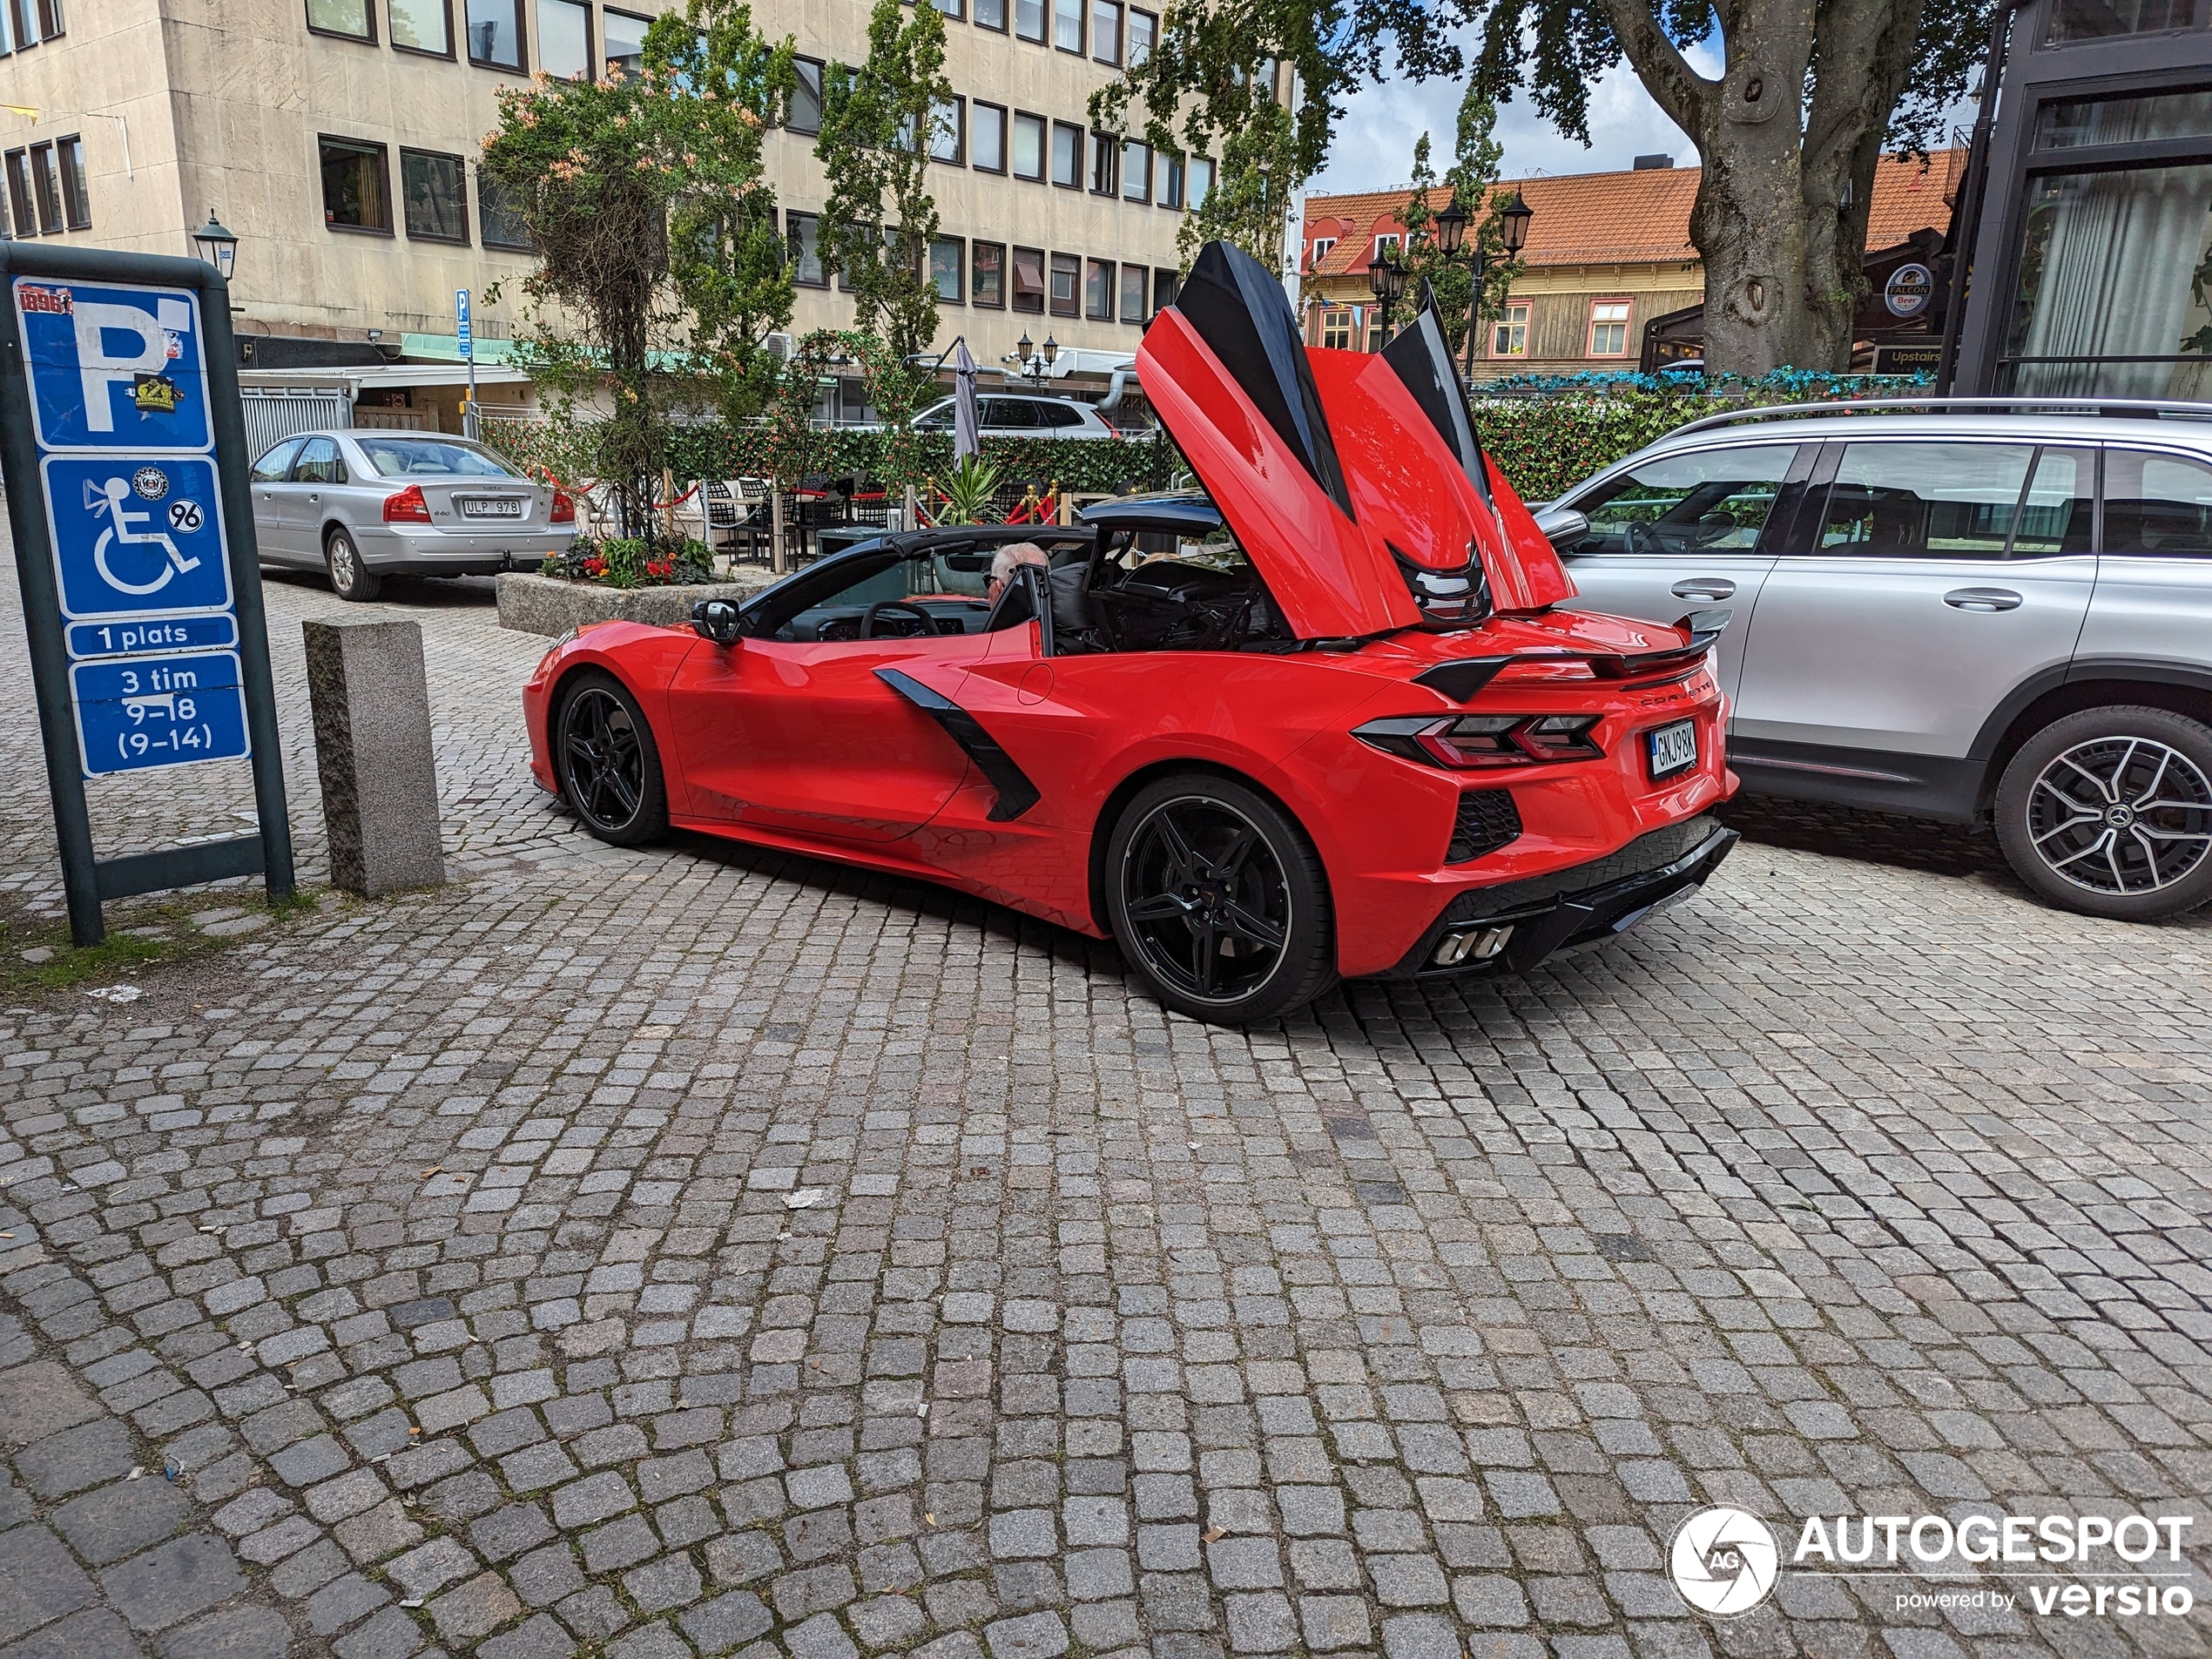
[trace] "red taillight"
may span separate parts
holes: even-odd
[[[388,496],[383,502],[382,517],[387,523],[408,523],[428,524],[431,521],[431,512],[419,485],[410,485],[402,490]]]
[[[575,523],[577,516],[575,503],[568,493],[556,488],[553,492],[550,511],[550,522],[555,524]]]
[[[1451,769],[1474,769],[1596,758],[1603,752],[1591,734],[1602,718],[1595,715],[1536,716],[1507,714],[1493,716],[1397,717],[1371,721],[1354,730],[1354,736],[1386,752]]]

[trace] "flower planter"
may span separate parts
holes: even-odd
[[[553,637],[592,622],[621,619],[651,624],[684,626],[689,624],[693,604],[702,599],[745,600],[778,578],[766,571],[743,571],[732,581],[621,589],[520,572],[502,573],[496,577],[498,621],[502,627]]]

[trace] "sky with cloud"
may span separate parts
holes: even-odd
[[[1502,176],[1507,178],[1626,170],[1638,154],[1671,153],[1679,165],[1696,165],[1696,152],[1686,136],[1659,109],[1624,64],[1595,83],[1590,96],[1588,148],[1564,136],[1537,113],[1525,94],[1500,107],[1496,135],[1503,147]],[[1430,133],[1438,172],[1449,165],[1462,84],[1441,80],[1421,83],[1400,80],[1364,89],[1349,100],[1325,168],[1308,185],[1314,193],[1379,190],[1404,185],[1410,175],[1413,145],[1424,129]],[[1717,54],[1692,47],[1691,60],[1709,74],[1717,68]]]

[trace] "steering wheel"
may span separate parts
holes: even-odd
[[[860,621],[860,637],[866,639],[878,637],[878,620],[887,613],[898,612],[915,620],[919,626],[888,637],[910,637],[920,636],[934,636],[937,631],[934,618],[919,605],[907,602],[885,600],[871,604]]]

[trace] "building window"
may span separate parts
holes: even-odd
[[[1329,307],[1323,311],[1321,320],[1321,344],[1325,349],[1350,350],[1352,347],[1357,319],[1355,310],[1346,307]]]
[[[1315,238],[1309,253],[1307,269],[1311,270],[1318,267],[1336,245],[1336,238]]]
[[[1375,236],[1370,257],[1371,262],[1382,261],[1401,247],[1402,240],[1400,234],[1386,233]]]
[[[1042,182],[1044,175],[1047,124],[1043,117],[1017,111],[1014,118],[1013,143],[1013,174],[1019,179]]]
[[[1122,192],[1124,200],[1141,203],[1149,200],[1152,171],[1150,146],[1142,141],[1130,140],[1123,145],[1121,165],[1123,183]]]
[[[1118,193],[1121,142],[1115,135],[1094,132],[1091,136],[1091,158],[1089,187],[1093,194],[1113,196]]]
[[[1050,313],[1055,316],[1074,318],[1081,316],[1082,259],[1076,254],[1055,253],[1051,257]]]
[[[15,235],[26,238],[37,236],[37,232],[28,152],[23,148],[7,152],[5,158],[8,192]]]
[[[2044,44],[2058,44],[2129,35],[2203,30],[2212,20],[2212,7],[2203,0],[2056,0],[2050,11]]]
[[[933,104],[929,154],[933,160],[960,165],[964,158],[966,145],[965,99],[955,96],[941,103]]]
[[[1146,267],[1123,264],[1120,268],[1119,283],[1120,319],[1123,322],[1141,324],[1146,320],[1146,301],[1150,273]]]
[[[16,8],[15,0],[0,0],[0,57],[10,55],[17,48],[17,27],[14,17]]]
[[[469,239],[462,158],[458,156],[401,149],[400,154],[404,221],[408,239],[465,244]]]
[[[1092,53],[1096,61],[1119,65],[1122,57],[1122,25],[1123,8],[1118,0],[1091,0]]]
[[[786,215],[786,238],[795,284],[813,287],[828,287],[819,245],[819,223],[818,215],[793,212]]]
[[[1194,210],[1203,206],[1212,191],[1215,176],[1215,164],[1210,158],[1195,156],[1188,159],[1188,206]]]
[[[327,227],[390,234],[393,229],[384,145],[325,137],[319,139],[320,172]]]
[[[1055,121],[1053,125],[1052,167],[1051,179],[1054,185],[1070,189],[1082,189],[1084,129],[1071,124]]]
[[[937,9],[945,15],[957,20],[964,17],[964,6],[963,0],[934,0]]]
[[[974,0],[974,20],[977,26],[1001,32],[1007,30],[1006,0]]]
[[[977,307],[1002,309],[1005,305],[1005,246],[1001,244],[977,240],[971,244],[970,303]]]
[[[38,0],[37,8],[39,39],[50,39],[62,36],[67,30],[63,0]]]
[[[92,223],[84,150],[80,137],[72,135],[55,141],[65,223],[70,231],[90,229]]]
[[[1046,17],[1044,0],[1015,0],[1015,32],[1019,38],[1042,44],[1046,38]]]
[[[1115,261],[1090,258],[1086,261],[1084,282],[1084,314],[1090,320],[1113,321],[1115,313]]]
[[[651,20],[648,18],[608,9],[604,11],[604,55],[609,72],[619,71],[624,78],[637,78],[644,69],[644,37]]]
[[[58,170],[52,144],[42,144],[31,146],[30,155],[35,192],[38,228],[42,235],[59,234],[65,227]]]
[[[449,10],[446,0],[387,0],[390,43],[397,50],[446,57],[453,57]]]
[[[1156,14],[1131,7],[1128,14],[1126,52],[1128,66],[1133,68],[1140,66],[1150,59],[1157,37],[1157,25]]]
[[[939,300],[944,303],[958,304],[962,302],[967,246],[961,238],[940,236],[931,239],[928,251],[928,276]]]
[[[1012,307],[1015,312],[1042,314],[1045,309],[1044,253],[1042,250],[1016,246],[1012,249],[1013,267]]]
[[[307,21],[309,30],[372,43],[375,40],[374,14],[370,0],[307,0]],[[9,0],[19,23],[27,18],[30,0]],[[22,44],[30,44],[27,35]]]
[[[971,105],[970,131],[971,164],[976,170],[1003,173],[1007,169],[1006,144],[1007,110],[1002,106],[978,100]]]
[[[482,66],[517,71],[523,68],[521,0],[467,0],[468,55],[471,62]]]
[[[1591,304],[1588,354],[1594,356],[1625,355],[1630,306],[1629,301],[1599,300]]]
[[[1185,158],[1179,152],[1162,150],[1155,153],[1155,200],[1160,206],[1178,210],[1183,208],[1185,187]]]
[[[1492,333],[1491,354],[1497,357],[1526,356],[1531,307],[1528,302],[1508,302],[1504,307],[1502,315],[1494,321]]]
[[[1181,277],[1177,271],[1162,269],[1154,271],[1153,308],[1155,314],[1173,305],[1179,294]]]
[[[1080,55],[1083,51],[1083,10],[1085,0],[1053,0],[1053,44],[1057,50]]]
[[[793,60],[795,80],[786,115],[786,126],[793,132],[812,135],[819,132],[822,120],[824,64],[819,60],[799,57]]]
[[[582,0],[536,0],[537,61],[540,71],[556,79],[593,79],[591,8]]]
[[[484,247],[521,252],[535,252],[526,222],[513,192],[505,185],[482,172],[480,166],[476,171],[479,225]]]

